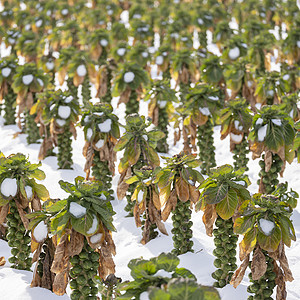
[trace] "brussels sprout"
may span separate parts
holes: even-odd
[[[81,274],[83,272],[83,268],[79,265],[77,265],[72,268],[73,269],[73,273],[76,275]]]
[[[71,298],[70,296],[71,300],[79,300],[81,298],[82,294],[79,292],[81,291],[75,290],[73,292],[72,290]]]
[[[222,264],[222,260],[220,259],[215,259],[214,261],[214,265],[216,268],[220,268]]]
[[[219,287],[222,288],[227,284],[225,279],[221,279],[220,281],[219,279]]]
[[[267,288],[263,289],[263,296],[266,297],[270,297],[273,293],[273,291]]]
[[[253,284],[252,283],[251,289],[253,293],[255,293],[259,291],[260,287],[260,286],[257,282]]]
[[[76,265],[80,263],[80,260],[78,255],[76,255],[72,257],[71,256],[70,261],[72,265]]]
[[[237,250],[233,249],[231,250],[230,250],[228,254],[232,257],[236,257],[236,251]]]
[[[8,260],[11,264],[15,264],[17,262],[17,258],[13,256],[13,257],[8,258]]]
[[[91,290],[92,289],[88,286],[84,286],[81,290],[81,292],[84,296],[88,296],[90,294]]]
[[[222,234],[221,239],[223,242],[227,242],[229,240],[229,236],[227,235],[223,235]]]
[[[82,260],[88,259],[89,257],[89,253],[85,251],[83,251],[79,254],[79,258]]]
[[[76,279],[77,283],[81,286],[87,283],[85,282],[87,281],[84,275],[79,275]]]
[[[83,268],[86,270],[88,270],[92,268],[93,267],[93,263],[91,261],[87,260],[83,261]]]

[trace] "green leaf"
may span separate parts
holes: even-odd
[[[149,294],[149,299],[152,300],[171,300],[171,296],[165,291],[161,289],[157,288],[152,288]]]
[[[32,177],[38,180],[44,180],[46,177],[45,173],[44,172],[44,171],[37,169],[35,169],[31,174],[30,178],[31,177]]]
[[[234,223],[234,232],[237,234],[244,234],[246,233],[253,228],[255,221],[255,217],[253,216],[243,216],[238,218],[237,218]]]
[[[151,275],[155,274],[157,272],[157,268],[154,262],[141,259],[132,259],[128,264],[128,266],[131,270],[131,276],[135,279],[139,279],[148,278],[152,279],[152,277]]]
[[[7,199],[3,198],[1,194],[0,195],[0,207],[6,205],[8,202],[9,204],[10,199],[8,197]]]
[[[176,268],[175,272],[173,276],[175,277],[179,277],[190,278],[196,280],[197,280],[195,275],[192,272],[185,268]]]
[[[216,183],[213,185],[211,185],[207,188],[206,188],[203,194],[203,195],[208,197],[204,199],[206,199],[207,204],[216,204],[223,200],[226,196],[228,191],[228,185],[225,181],[225,183],[219,183],[221,184]]]
[[[226,220],[233,216],[238,204],[238,200],[236,192],[232,189],[229,189],[229,190],[225,198],[220,202],[216,205],[216,210],[219,215],[222,219]]]
[[[125,181],[127,184],[131,184],[136,182],[139,181],[139,178],[135,175],[131,177]]]
[[[218,292],[215,288],[208,286],[201,286],[201,288],[204,294],[204,298],[202,299],[207,300],[221,300],[221,298]]]
[[[277,220],[278,223],[281,229],[282,235],[282,239],[285,245],[287,245],[289,248],[291,245],[291,239],[296,240],[296,238],[292,222],[290,221],[288,217],[284,216],[281,215]]]
[[[159,256],[151,259],[149,260],[156,264],[157,268],[157,269],[161,269],[171,272],[175,271],[180,261],[179,260],[176,255],[169,253],[161,253]]]
[[[167,287],[172,300],[204,300],[204,296],[203,292],[198,285],[195,280],[188,278],[175,278],[170,280]]]
[[[154,141],[158,141],[164,137],[165,135],[162,131],[158,130],[153,130],[147,133],[149,139],[153,140]]]
[[[116,231],[116,229],[113,224],[113,218],[111,212],[110,212],[106,209],[102,208],[101,206],[97,205],[94,203],[92,203],[92,206],[95,211],[98,212],[101,218],[100,218],[103,223],[107,228],[108,230],[112,231]]]
[[[86,213],[84,217],[80,218],[74,218],[72,215],[71,220],[71,224],[74,230],[84,235],[88,235],[87,232],[92,226],[93,222],[93,215],[89,212],[87,213]]]
[[[278,247],[282,237],[281,231],[279,227],[275,224],[275,226],[273,230],[271,235],[269,236],[266,235],[259,230],[258,233],[257,237],[257,241],[262,249],[268,251],[272,252],[276,251]]]
[[[35,182],[34,181],[34,185],[33,188],[40,200],[44,201],[50,198],[49,193],[45,186],[41,184],[39,184]]]

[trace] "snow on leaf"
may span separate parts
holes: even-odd
[[[111,126],[112,122],[111,119],[109,119],[105,120],[103,123],[99,123],[98,126],[99,130],[102,132],[106,133],[110,131],[111,130]]]
[[[10,197],[10,196],[14,197],[17,193],[18,188],[17,184],[17,180],[14,178],[7,178],[5,179],[4,179],[1,185],[1,194],[6,197]]]
[[[79,76],[83,77],[87,74],[87,70],[85,66],[86,65],[79,65],[76,70],[76,71],[78,75]]]
[[[133,82],[134,78],[135,78],[135,74],[133,72],[129,71],[130,72],[126,72],[124,75],[124,81],[125,83],[129,83]]]
[[[228,53],[229,58],[232,60],[233,60],[237,59],[240,55],[240,49],[237,47],[233,47],[235,48],[230,49]]]
[[[71,113],[71,108],[68,106],[59,106],[58,110],[58,114],[60,118],[65,119],[69,118],[69,117]]]
[[[29,74],[28,75],[24,75],[22,78],[22,81],[25,85],[29,85],[33,80],[34,79],[33,75]]]
[[[264,141],[265,138],[267,133],[268,124],[265,125],[260,128],[259,129],[257,134],[258,136],[258,141],[260,142]]]
[[[282,125],[282,121],[279,119],[271,119],[272,123],[273,123],[278,126],[281,126]]]
[[[240,143],[242,141],[243,137],[243,135],[241,134],[238,135],[231,132],[230,135],[231,139],[236,143]]]
[[[87,234],[92,234],[96,232],[98,228],[99,223],[98,220],[97,216],[95,215],[94,214],[93,221],[92,225],[87,232]]]
[[[97,233],[99,234],[96,234],[90,237],[90,240],[92,244],[96,244],[100,242],[102,238],[102,233]]]
[[[272,232],[273,228],[274,230],[275,225],[273,221],[267,220],[262,218],[259,220],[259,224],[261,229],[265,235],[269,236]]]
[[[71,202],[70,205],[69,211],[75,218],[79,218],[83,217],[86,213],[86,208],[75,202]]]
[[[48,230],[47,226],[44,222],[40,222],[34,229],[33,231],[33,235],[36,241],[38,242],[42,242],[46,238],[48,234]]]
[[[4,68],[3,68],[1,72],[4,77],[8,77],[11,73],[11,68],[6,67]]]
[[[33,191],[31,186],[25,186],[25,190],[27,198],[30,199],[31,199],[33,195]]]
[[[156,57],[155,63],[158,65],[162,65],[164,61],[164,60],[163,56],[160,55]]]

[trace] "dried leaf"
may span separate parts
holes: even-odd
[[[66,254],[68,250],[67,249],[68,247],[67,242],[68,238],[68,234],[64,234],[60,240],[60,241],[56,248],[55,252],[54,259],[51,269],[52,272],[57,274],[63,272],[68,265],[68,262],[69,258]]]
[[[178,177],[175,183],[175,187],[177,194],[178,197],[181,201],[185,202],[189,200],[189,189],[188,184],[182,177]]]
[[[9,208],[9,203],[7,203],[7,204],[1,207],[0,210],[1,208],[0,213],[0,224],[3,224],[5,222],[7,214],[8,214]]]
[[[134,207],[134,211],[133,214],[134,212],[135,223],[137,227],[141,227],[142,225],[140,217],[140,211],[138,203],[137,205],[136,203]]]
[[[162,220],[165,221],[167,220],[172,210],[176,207],[177,203],[177,197],[176,192],[177,191],[173,190],[172,191],[170,194],[169,198],[166,203],[164,210],[163,209],[161,216],[162,214]]]
[[[161,208],[161,204],[159,198],[159,194],[157,193],[153,190],[152,195],[152,200],[154,205],[157,210],[160,210]]]
[[[0,266],[4,266],[6,262],[4,257],[2,257],[4,256],[0,257]]]
[[[244,276],[246,270],[249,264],[250,256],[249,254],[248,254],[245,259],[242,263],[241,265],[235,272],[232,276],[230,283],[235,289],[240,284]]]
[[[74,230],[72,230],[69,243],[67,245],[67,250],[66,255],[70,256],[71,257],[75,255],[78,255],[82,250],[84,243],[84,236],[76,231]]]
[[[124,171],[120,176],[117,187],[117,196],[119,200],[122,200],[126,195],[127,189],[128,191],[129,184],[126,183],[126,180],[131,177],[131,168],[128,168],[125,173]]]
[[[53,292],[57,295],[61,296],[65,294],[66,292],[66,288],[68,284],[69,270],[67,269],[66,268],[63,272],[56,274],[53,284]]]
[[[199,189],[198,191],[196,188],[196,187],[189,184],[188,186],[189,188],[189,193],[190,199],[194,204],[197,203],[198,199],[199,201],[200,195]]]
[[[275,284],[277,285],[276,294],[276,300],[286,300],[287,296],[285,280],[284,279],[284,275],[282,271],[278,266],[276,262],[276,261],[273,262],[274,268],[275,269],[273,269],[276,275]]]
[[[205,226],[206,232],[206,233],[208,236],[212,236],[213,230],[213,226],[217,217],[216,209],[214,204],[207,204],[204,209],[204,213],[202,219],[203,222]]]
[[[23,208],[19,202],[19,201],[16,200],[15,202],[18,210],[18,212],[25,228],[28,229],[29,221],[26,217]]]
[[[259,247],[258,246],[254,252],[252,261],[251,265],[251,269],[252,275],[253,280],[259,280],[265,273],[267,269],[267,266],[265,256]]]

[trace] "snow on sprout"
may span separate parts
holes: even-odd
[[[143,201],[144,192],[143,191],[139,191],[137,198],[137,202],[140,203]]]
[[[111,130],[111,126],[112,122],[111,119],[109,119],[105,120],[103,123],[99,123],[98,126],[99,130],[102,132],[106,133],[110,131]]]
[[[282,124],[281,120],[279,119],[271,119],[272,123],[278,126],[281,126]]]
[[[32,74],[27,74],[29,75],[24,75],[22,78],[22,82],[26,85],[28,85],[32,82],[34,78]]]
[[[93,244],[95,244],[101,241],[102,237],[103,234],[101,233],[97,233],[99,234],[96,234],[90,237],[90,242]]]
[[[73,96],[69,96],[65,98],[64,102],[67,103],[71,103],[69,102],[73,101]]]
[[[172,274],[170,272],[163,270],[159,270],[152,276],[159,277],[157,276],[162,277],[172,278]]]
[[[88,128],[86,135],[87,139],[90,140],[93,134],[93,130],[90,128]]]
[[[98,223],[98,219],[96,215],[94,215],[93,220],[92,226],[91,226],[87,232],[87,234],[91,234],[95,233],[96,229],[97,230],[99,222]]]
[[[62,127],[63,126],[67,123],[66,122],[65,120],[57,119],[56,118],[56,123],[60,126]]]
[[[7,67],[3,68],[1,72],[4,77],[8,77],[11,73],[11,68]]]
[[[149,296],[148,292],[146,291],[142,293],[141,293],[139,297],[140,300],[149,300],[150,299]]]
[[[286,81],[290,79],[290,75],[289,74],[285,74],[282,78],[284,78],[282,79]]]
[[[62,119],[66,119],[69,118],[69,117],[71,113],[71,108],[68,106],[59,106],[58,111],[59,118],[60,116]]]
[[[5,178],[2,183],[1,186],[1,194],[6,197],[10,197],[10,196],[14,197],[17,193],[18,190],[17,181],[15,178]]]
[[[265,138],[267,133],[268,124],[265,125],[260,128],[259,127],[258,134],[258,141],[260,142],[264,141]]]
[[[260,219],[259,222],[260,227],[264,234],[268,236],[272,233],[272,229],[273,230],[275,226],[274,222],[264,219]]]
[[[54,62],[46,62],[46,68],[49,70],[53,70],[54,66]]]
[[[28,199],[31,199],[33,195],[33,191],[31,186],[25,186],[25,192]]]
[[[79,76],[83,77],[84,76],[87,74],[87,70],[85,66],[86,65],[79,65],[76,70],[76,71],[78,75]]]
[[[199,25],[203,25],[204,23],[204,21],[200,18],[198,18],[197,21]]]
[[[165,108],[167,104],[167,101],[159,101],[159,103],[158,103],[160,108]]]
[[[201,108],[200,106],[199,110],[203,115],[208,116],[210,115],[210,112],[208,107],[205,107]]]
[[[258,118],[256,121],[256,125],[259,125],[263,123],[263,119],[262,118]]]
[[[163,56],[159,55],[160,56],[157,56],[155,61],[157,65],[162,65],[164,61],[164,60]]]
[[[46,239],[48,234],[48,230],[47,226],[44,222],[40,222],[34,229],[33,231],[33,235],[36,241],[40,243],[41,242],[45,239]]]
[[[124,82],[127,83],[133,82],[134,78],[135,78],[135,74],[133,72],[129,71],[130,72],[126,72],[124,75]]]
[[[208,96],[208,99],[215,101],[218,101],[219,99],[219,97],[217,96]]]
[[[145,58],[146,58],[150,55],[148,53],[144,51],[143,53],[142,51],[142,57]]]
[[[240,49],[237,47],[233,47],[235,48],[230,49],[228,53],[229,58],[232,60],[233,60],[237,59],[240,55]]]
[[[75,218],[79,218],[83,217],[86,213],[86,208],[75,202],[71,202],[70,205],[69,211]]]
[[[117,50],[117,54],[120,56],[124,56],[124,55],[126,51],[126,49],[124,48],[120,48]]]
[[[96,148],[100,149],[101,148],[104,146],[104,141],[105,140],[99,139],[97,143],[95,144]]]
[[[294,114],[294,109],[292,109],[289,114],[289,115],[292,119]]]
[[[102,39],[100,40],[100,44],[102,47],[106,47],[108,45],[108,41],[106,39]]]
[[[241,143],[242,139],[243,139],[243,135],[241,134],[237,135],[231,132],[230,135],[231,139],[236,143]]]

